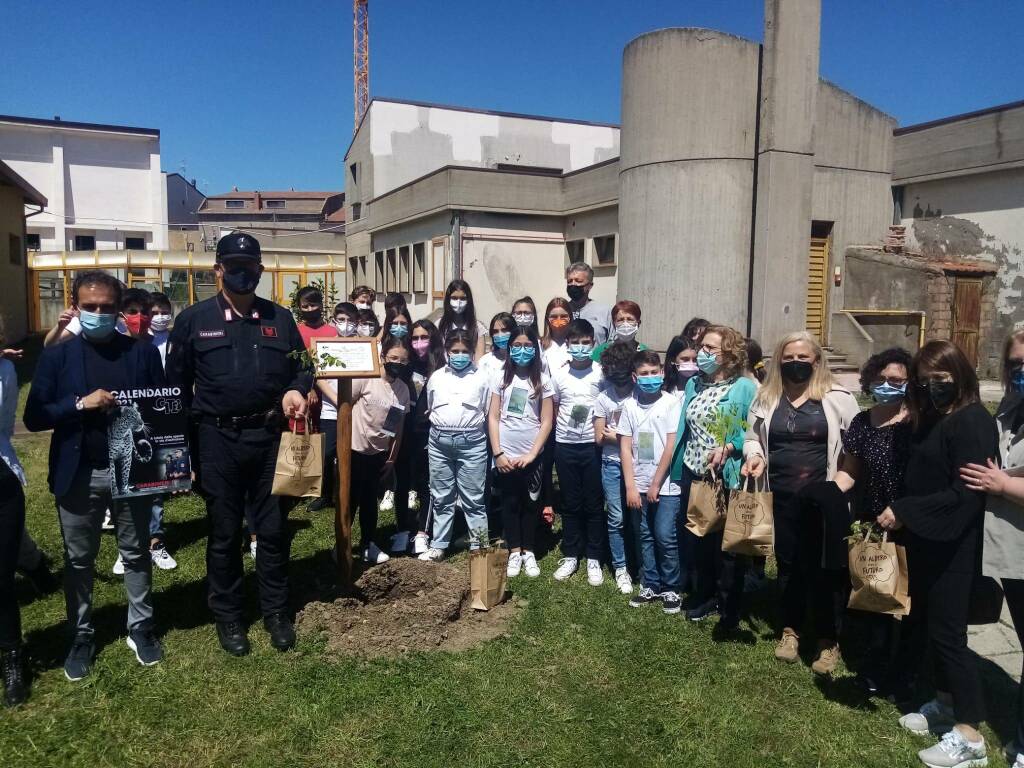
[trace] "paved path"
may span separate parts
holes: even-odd
[[[996,624],[970,627],[968,639],[970,648],[980,656],[993,662],[1016,681],[1020,682],[1024,656],[1008,612],[1004,602],[1004,610],[1000,622]]]

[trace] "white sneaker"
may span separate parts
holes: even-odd
[[[626,567],[621,567],[615,570],[615,583],[621,594],[632,594],[633,588],[633,583]]]
[[[560,559],[558,567],[552,577],[557,581],[566,581],[578,570],[578,558],[567,558]]]
[[[413,543],[413,553],[418,556],[427,552],[429,548],[429,544],[430,540],[428,535],[424,533],[417,533],[414,538]]]
[[[250,540],[249,551],[250,557],[255,561],[257,554],[257,540],[253,539],[254,540]]]
[[[1007,763],[1012,768],[1024,768],[1024,748],[1019,747],[1015,740],[1004,746],[1004,756]]]
[[[1024,768],[1024,753],[1018,752],[1016,756],[1016,761],[1012,764],[1011,768]]]
[[[944,733],[950,730],[955,723],[955,716],[951,708],[937,700],[934,699],[924,704],[918,711],[903,715],[899,720],[899,725],[917,735],[927,735],[931,733]]]
[[[392,554],[405,554],[409,547],[409,534],[405,531],[400,531],[392,536],[390,544],[390,550]]]
[[[363,561],[371,565],[377,565],[388,561],[390,558],[387,554],[380,550],[375,543],[371,542],[362,554]]]
[[[445,557],[445,550],[432,547],[418,557],[419,560],[424,561],[440,562]]]
[[[929,748],[919,751],[918,756],[928,768],[984,768],[987,764],[986,748],[984,740],[974,743],[968,742],[960,732],[954,728],[945,734],[938,743]]]
[[[150,551],[152,561],[155,566],[162,570],[172,570],[177,567],[177,563],[167,550],[165,546],[160,546]]]
[[[390,490],[386,490],[378,506],[378,510],[381,512],[393,512],[395,507],[394,500],[394,492]]]
[[[111,512],[108,508],[105,512],[104,519],[101,527],[103,531],[104,530],[114,530],[115,527],[113,523],[111,515]]]
[[[541,575],[541,571],[535,557],[534,553],[531,551],[524,551],[522,554],[522,565],[528,577],[533,578],[539,577]]]
[[[603,584],[603,573],[600,561],[593,559],[587,559],[587,571],[588,583],[592,586],[599,586]]]
[[[119,576],[123,576],[125,573],[125,569],[123,559],[119,552],[119,554],[112,568],[112,574]]]
[[[519,551],[510,552],[507,565],[507,576],[510,578],[514,578],[520,575],[523,565],[522,556]]]
[[[408,496],[408,508],[411,510],[419,510],[420,506],[418,495],[415,491],[409,491]]]

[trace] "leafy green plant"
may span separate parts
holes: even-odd
[[[854,521],[850,527],[850,535],[846,538],[850,541],[862,541],[867,537],[868,541],[876,543],[881,543],[884,531],[875,523],[866,521]]]
[[[715,440],[716,445],[723,446],[728,442],[730,436],[737,432],[744,433],[750,425],[733,410],[726,412],[719,409],[715,414],[713,419],[709,425],[708,430]]]
[[[488,550],[496,546],[499,540],[490,538],[488,527],[478,527],[480,528],[470,529],[468,535],[471,548],[476,548],[481,551]]]
[[[345,368],[345,362],[327,352],[320,352],[318,362],[314,357],[310,350],[305,349],[300,351],[294,350],[288,353],[289,358],[299,360],[302,367],[305,371],[316,374],[318,367],[324,366],[335,368]]]

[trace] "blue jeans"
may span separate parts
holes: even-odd
[[[488,466],[488,442],[484,429],[461,432],[441,430],[431,427],[427,448],[430,473],[430,491],[433,508],[433,526],[431,547],[446,550],[450,542],[455,511],[455,503],[458,498],[471,534],[479,529],[488,530],[488,521],[485,505],[485,491]]]
[[[612,565],[614,569],[625,567],[627,563],[626,559],[624,531],[623,484],[621,463],[606,457],[602,457],[601,471],[607,517],[608,538],[612,561]]]
[[[641,520],[640,531],[643,558],[642,573],[643,586],[651,589],[656,593],[667,591],[678,591],[680,584],[680,567],[677,534],[677,521],[681,507],[681,496],[661,496],[656,504],[649,503],[645,491],[641,496]]]

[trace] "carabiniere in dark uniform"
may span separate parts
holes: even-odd
[[[243,618],[243,570],[241,550],[241,524],[248,503],[259,547],[256,568],[264,624],[276,649],[286,650],[294,645],[295,634],[288,612],[287,566],[289,551],[285,511],[271,491],[284,416],[302,415],[311,380],[294,352],[301,353],[305,347],[290,311],[253,294],[263,270],[259,243],[253,236],[234,232],[218,241],[215,267],[224,289],[217,295],[185,309],[177,318],[170,338],[167,359],[167,377],[191,398],[191,412],[198,441],[198,484],[205,498],[210,526],[207,548],[208,603],[215,619],[220,643],[227,652],[242,656],[250,650]]]

